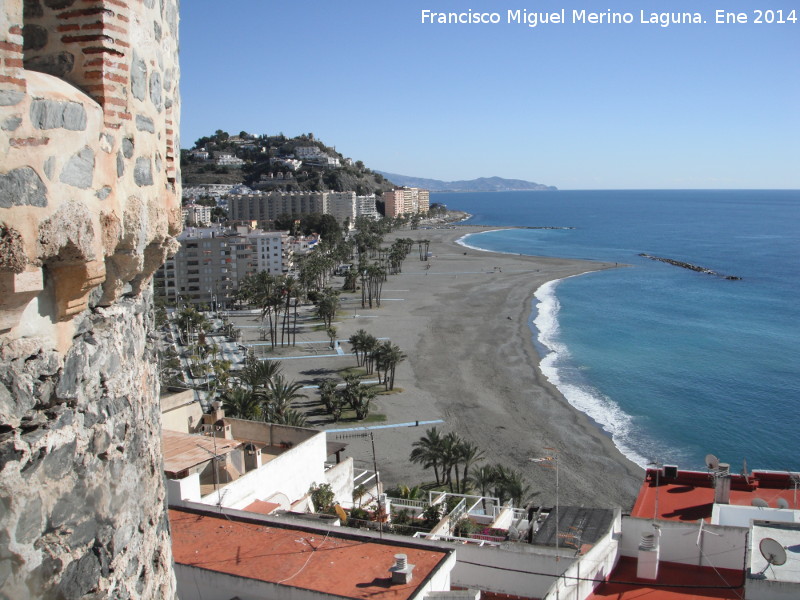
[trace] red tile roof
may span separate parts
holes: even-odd
[[[678,471],[676,478],[665,478],[661,472],[656,486],[656,469],[648,469],[631,514],[635,517],[652,519],[658,506],[656,518],[665,520],[692,521],[711,518],[715,494],[712,477],[709,473],[696,471]],[[768,503],[770,507],[776,508],[778,498],[784,498],[790,507],[794,508],[794,488],[790,473],[786,472],[755,471],[747,478],[741,475],[731,475],[731,489],[729,503],[733,505],[751,505],[754,498],[759,498]]]
[[[330,533],[260,522],[256,516],[253,520],[175,509],[169,509],[173,555],[176,563],[266,582],[365,600],[407,600],[429,576],[442,566],[452,551],[423,548],[417,545],[388,542],[336,532]],[[388,570],[395,562],[394,556],[399,553],[407,554],[407,563],[415,565],[412,581],[408,584],[391,584],[391,575]]]
[[[664,562],[660,562],[658,579],[654,582],[636,578],[637,562],[635,558],[622,557],[606,583],[600,584],[585,600],[697,600],[720,599],[740,600],[744,595],[743,581],[744,576],[742,571],[727,569],[717,569]]]

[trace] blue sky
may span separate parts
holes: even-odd
[[[196,139],[216,131],[297,135],[306,131],[370,168],[413,176],[452,180],[489,176],[525,179],[569,189],[682,188],[800,188],[800,4],[781,0],[764,4],[726,0],[719,6],[755,18],[754,9],[797,10],[796,24],[714,24],[716,5],[697,1],[610,0],[603,4],[586,0],[522,2],[509,1],[307,1],[233,0],[228,2],[188,0],[181,3],[182,147],[191,147]],[[503,19],[500,24],[421,24],[421,11],[498,12]],[[506,22],[507,10],[550,12],[565,9],[568,23],[532,27]],[[661,26],[640,23],[640,12],[701,12],[706,24]],[[632,12],[632,24],[572,24],[572,10]]]

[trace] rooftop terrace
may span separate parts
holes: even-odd
[[[413,597],[436,571],[443,567],[454,551],[430,549],[414,545],[290,526],[241,517],[171,509],[169,513],[174,563],[263,582],[319,592],[343,597],[376,600],[406,600]],[[415,565],[412,581],[393,584],[389,568],[394,565],[396,553],[406,554],[408,563]]]
[[[744,595],[742,571],[727,569],[717,569],[664,562],[659,565],[658,580],[652,581],[636,578],[637,562],[635,558],[622,557],[606,583],[601,583],[585,600],[631,600],[635,599],[660,600],[692,600],[723,599],[740,600]]]
[[[681,521],[694,521],[711,518],[715,500],[714,478],[712,472],[688,471],[677,471],[673,477],[666,476],[663,470],[648,469],[635,504],[631,513],[634,517]],[[747,476],[734,474],[730,475],[731,483],[728,505],[757,506],[763,503],[765,508],[780,508],[778,499],[783,499],[787,508],[797,509],[798,494],[795,487],[795,474],[787,472],[763,471],[754,471]]]

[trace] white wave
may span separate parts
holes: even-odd
[[[559,338],[560,327],[558,319],[560,304],[556,295],[556,289],[561,280],[555,280],[541,285],[535,293],[537,314],[532,322],[538,331],[537,339],[546,352],[540,362],[540,371],[563,395],[572,406],[588,416],[611,436],[613,442],[625,456],[640,466],[645,467],[649,461],[638,453],[631,447],[632,417],[623,411],[616,402],[589,384],[581,381],[578,368],[570,364],[571,355],[568,348]]]
[[[455,243],[463,247],[479,251],[487,252],[491,252],[496,254],[523,255],[517,252],[512,252],[495,250],[491,250],[469,244],[465,241],[469,238],[487,233],[511,230],[508,228],[499,228],[501,229],[487,230],[485,231],[467,234],[455,240]]]

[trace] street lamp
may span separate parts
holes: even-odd
[[[529,458],[528,461],[535,463],[541,463],[548,468],[552,468],[553,462],[556,475],[556,495],[555,510],[556,514],[555,537],[556,550],[559,551],[559,476],[558,455],[554,448],[545,448],[545,450],[549,451],[553,454],[539,458]]]

